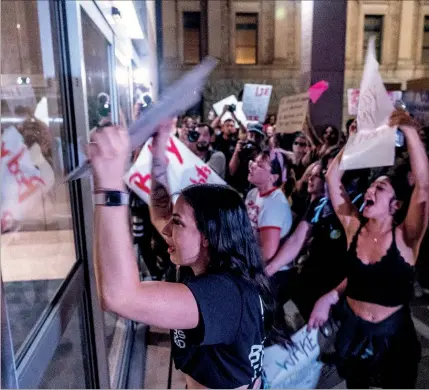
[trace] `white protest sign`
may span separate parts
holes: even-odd
[[[212,106],[215,111],[217,116],[222,115],[223,109],[225,105],[230,105],[232,104],[236,106],[236,109],[234,113],[237,119],[241,122],[246,126],[248,121],[243,111],[243,106],[241,102],[238,102],[237,98],[233,94],[219,101]],[[235,121],[231,113],[228,110],[222,117],[222,124],[226,120],[231,119]]]
[[[348,103],[348,114],[351,115],[357,115],[358,111],[358,106],[360,91],[359,89],[348,89],[347,91]],[[394,104],[397,100],[401,100],[403,95],[402,91],[388,91],[387,93],[392,104]]]
[[[168,159],[167,174],[171,194],[177,193],[184,188],[190,185],[202,183],[221,184],[226,184],[211,168],[189,150],[180,140],[175,137],[170,137],[166,155]],[[139,155],[137,160],[124,177],[126,183],[140,198],[148,204],[150,204],[151,177],[152,155],[151,151],[152,147],[152,138],[145,145]]]
[[[388,95],[379,72],[379,65],[376,59],[375,50],[375,37],[370,37],[368,49],[360,90],[357,118],[357,132],[350,135],[343,154],[340,167],[344,170],[389,166],[394,165],[395,149],[396,128],[391,128],[387,126],[390,116],[395,109]]]
[[[245,84],[244,88],[243,97],[243,111],[249,121],[257,121],[263,123],[266,117],[270,100],[272,89],[272,85]]]
[[[302,131],[308,110],[309,98],[307,92],[300,94],[284,97],[280,101],[277,117],[276,128],[276,132],[283,133],[294,133],[298,131]]]
[[[301,388],[315,388],[318,382],[321,372],[322,364],[317,360],[320,353],[320,348],[317,336],[319,331],[314,329],[310,332],[307,331],[307,326],[305,326],[292,336],[293,345],[287,349],[279,345],[275,345],[265,348],[264,355],[264,369],[267,381],[267,388],[280,388],[284,389]]]

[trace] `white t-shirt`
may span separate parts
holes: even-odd
[[[290,231],[292,224],[292,215],[289,204],[284,194],[280,189],[276,188],[264,194],[260,194],[258,189],[254,187],[248,194],[245,202],[248,214],[256,237],[259,237],[259,232],[264,229],[269,228],[273,228],[280,229],[280,239],[284,238]]]

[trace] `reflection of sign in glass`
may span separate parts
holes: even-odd
[[[285,97],[283,97],[280,101],[277,117],[276,127],[276,131],[280,133],[294,133],[298,131],[302,131],[303,127],[306,117],[308,109],[308,92],[304,93]]]

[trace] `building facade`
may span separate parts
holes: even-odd
[[[264,83],[273,85],[270,112],[276,113],[279,100],[284,96],[300,92],[301,28],[302,0],[271,0],[249,1],[227,0],[207,0],[208,55],[220,58],[221,62],[210,79],[204,94],[205,114],[213,103],[232,94],[238,95],[246,83]],[[343,122],[348,118],[347,107],[347,88],[359,88],[362,74],[368,37],[375,34],[381,74],[388,89],[406,89],[406,81],[429,76],[429,0],[349,0],[347,8],[346,59],[344,81],[344,99]],[[201,58],[200,37],[202,33],[200,1],[180,0],[162,1],[162,42],[163,52],[161,70],[162,87],[172,82]]]

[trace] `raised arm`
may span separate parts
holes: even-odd
[[[406,112],[402,111],[395,111],[392,115],[390,124],[393,126],[399,126],[405,137],[410,159],[411,168],[415,183],[408,210],[406,217],[402,225],[404,233],[404,238],[406,242],[414,251],[417,256],[421,241],[428,227],[429,209],[429,164],[425,149],[418,134],[418,126]]]
[[[152,223],[161,234],[163,229],[171,217],[172,213],[172,204],[167,175],[167,159],[165,155],[169,138],[172,123],[168,122],[161,125],[158,132],[153,138],[152,153],[153,157],[152,161],[151,180],[150,213]]]
[[[120,316],[150,325],[171,329],[192,329],[198,325],[199,317],[198,307],[195,299],[188,287],[179,283],[153,282],[140,282],[135,252],[133,247],[128,215],[128,206],[124,204],[120,206],[95,205],[94,236],[94,261],[97,286],[97,291],[102,309],[114,312]],[[100,132],[94,132],[91,136],[91,142],[88,154],[93,167],[95,188],[99,190],[108,190],[125,191],[125,186],[122,178],[129,159],[129,140],[127,130],[117,127],[109,127]]]
[[[343,173],[340,169],[340,163],[344,149],[335,157],[335,158],[330,165],[325,177],[328,187],[329,197],[335,212],[341,223],[349,240],[358,228],[360,223],[359,218],[359,213],[357,208],[351,201],[341,181]]]
[[[318,146],[323,144],[323,140],[320,137],[316,130],[313,126],[311,122],[309,114],[307,114],[306,119],[304,125],[304,130],[311,143],[313,147],[318,147]]]
[[[214,130],[215,129],[220,125],[221,125],[221,120],[223,116],[224,116],[228,109],[228,107],[229,106],[225,105],[222,112],[220,116],[218,116],[212,121],[211,126]]]
[[[298,256],[304,245],[311,233],[311,224],[304,220],[298,224],[295,230],[282,246],[272,260],[267,266],[265,270],[268,276],[272,276],[277,272],[284,266],[290,263]]]

